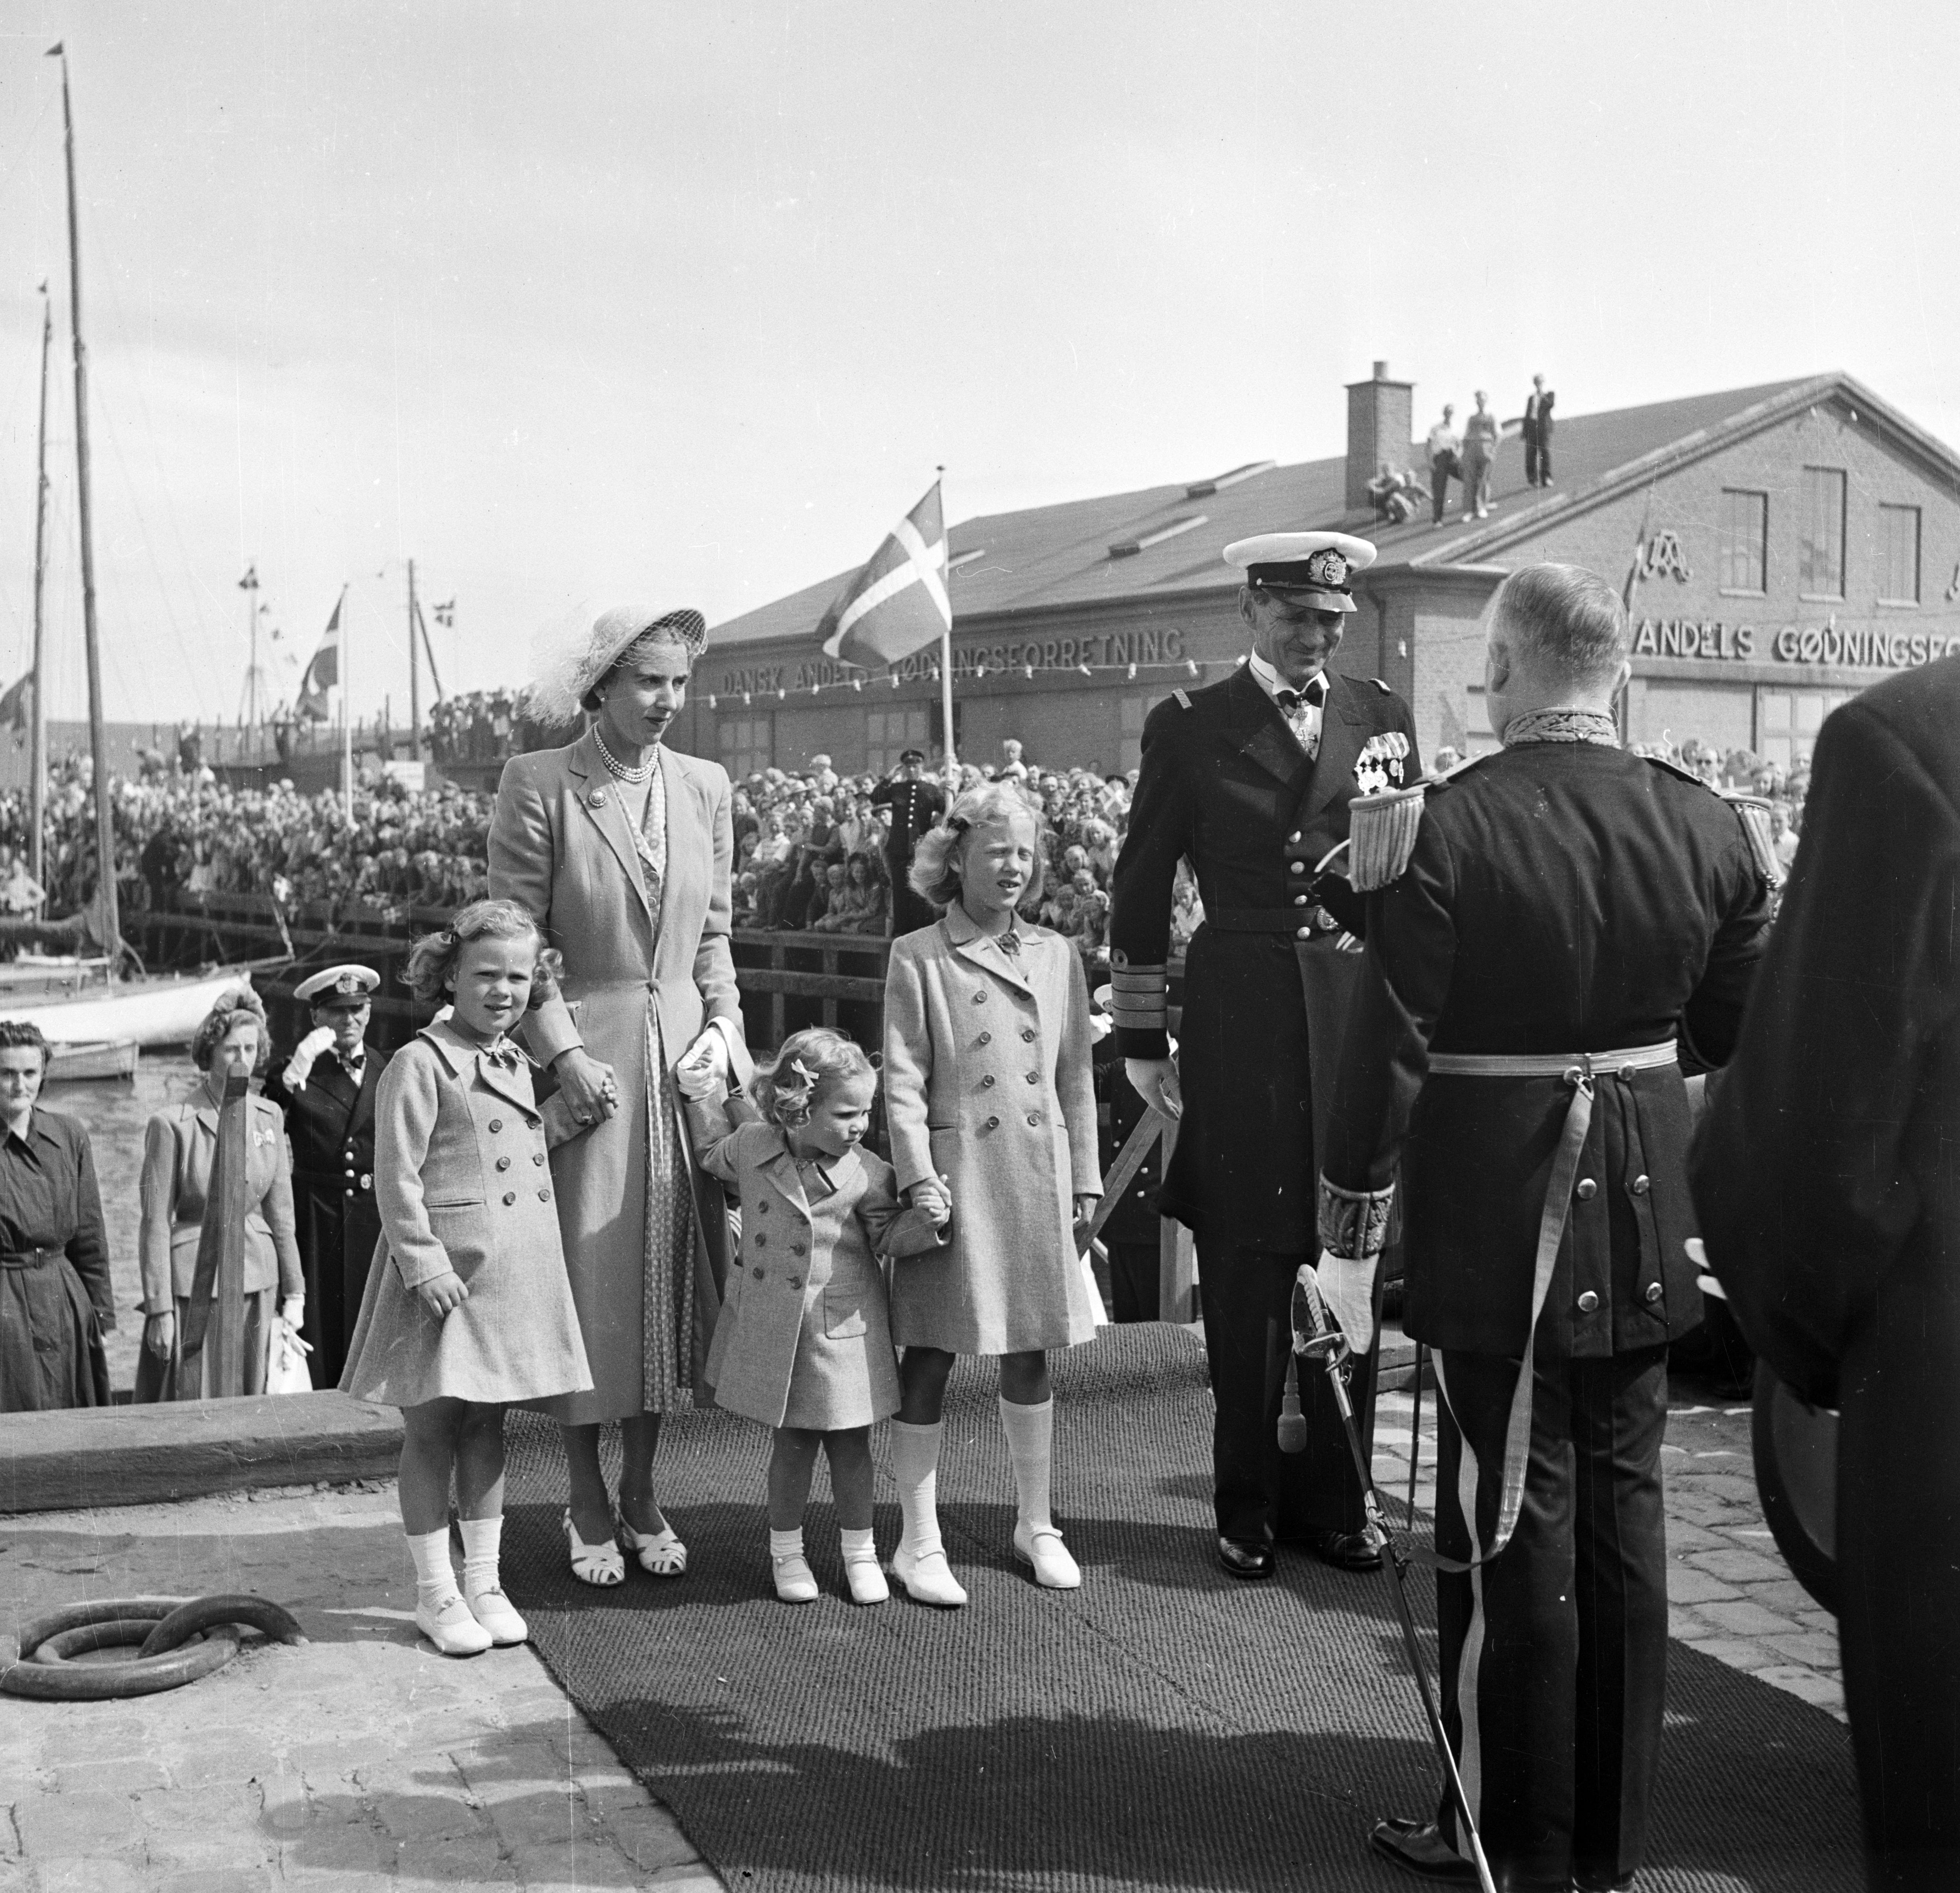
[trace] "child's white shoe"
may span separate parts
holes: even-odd
[[[498,1584],[471,1593],[466,1599],[469,1611],[498,1646],[520,1645],[528,1640],[528,1626]]]
[[[953,1576],[943,1549],[936,1547],[923,1554],[910,1553],[902,1545],[893,1556],[892,1570],[910,1596],[917,1602],[947,1608],[962,1607],[969,1601],[966,1592]]]
[[[889,1599],[889,1588],[874,1553],[864,1557],[845,1557],[845,1571],[852,1602],[859,1605],[877,1605]]]
[[[479,1654],[492,1647],[492,1634],[478,1621],[460,1592],[453,1591],[433,1608],[418,1602],[414,1618],[418,1628],[445,1656],[459,1656]]]
[[[794,1553],[788,1555],[772,1557],[772,1569],[776,1592],[780,1600],[789,1604],[802,1604],[816,1601],[820,1592],[811,1568],[801,1553]]]
[[[1078,1588],[1082,1582],[1080,1567],[1064,1544],[1061,1535],[1052,1524],[1036,1526],[1018,1523],[1013,1535],[1013,1545],[1018,1557],[1032,1566],[1036,1583],[1042,1587],[1063,1589]]]

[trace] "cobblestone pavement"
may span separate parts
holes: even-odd
[[[1662,1460],[1666,1484],[1671,1636],[1844,1719],[1836,1623],[1796,1583],[1778,1553],[1762,1516],[1752,1468],[1748,1407],[1732,1403],[1708,1404],[1684,1386],[1672,1404]],[[1398,1391],[1382,1394],[1377,1404],[1374,1468],[1379,1487],[1398,1503],[1390,1509],[1398,1519],[1408,1488],[1411,1396]],[[1423,1389],[1417,1510],[1424,1519],[1433,1516],[1436,1445],[1433,1386]]]
[[[78,1597],[255,1590],[292,1607],[311,1640],[302,1648],[256,1645],[193,1688],[116,1703],[52,1704],[0,1697],[0,1893],[269,1893],[274,1888],[673,1889],[674,1893],[714,1893],[720,1885],[667,1812],[620,1764],[526,1648],[502,1650],[463,1662],[438,1656],[412,1628],[412,1580],[390,1485],[373,1490],[291,1490],[153,1506],[0,1518],[0,1628],[9,1638],[23,1618]]]

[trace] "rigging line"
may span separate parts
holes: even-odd
[[[6,192],[32,153],[33,141],[43,120],[48,116],[58,93],[51,91],[27,133],[21,153],[4,177],[0,177],[0,199],[3,199]]]

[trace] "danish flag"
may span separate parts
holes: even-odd
[[[951,627],[952,612],[946,584],[947,553],[940,484],[936,481],[833,603],[819,625],[818,635],[826,656],[867,668],[896,663],[943,635]]]

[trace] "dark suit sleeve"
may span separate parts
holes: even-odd
[[[1869,706],[1853,702],[1828,719],[1817,746],[1798,857],[1729,1069],[1717,1081],[1691,1165],[1696,1204],[1710,1261],[1748,1338],[1782,1378],[1809,1398],[1829,1400],[1851,1329],[1873,1306],[1878,1286],[1920,1217],[1923,1201],[1910,1165],[1917,1110],[1934,1051],[1960,1004],[1960,943],[1952,921],[1960,905],[1960,818],[1920,760]]]
[[[1771,912],[1770,889],[1758,869],[1738,818],[1726,908],[1720,919],[1703,975],[1684,1012],[1688,1037],[1698,1059],[1712,1067],[1724,1065],[1732,1055],[1740,1031],[1745,1004],[1767,943]]]
[[[1169,699],[1160,703],[1147,719],[1142,739],[1138,778],[1123,845],[1115,861],[1112,889],[1113,907],[1109,928],[1112,968],[1112,1003],[1118,1050],[1126,1058],[1159,1059],[1168,1057],[1168,969],[1172,900],[1178,861],[1191,850],[1193,803],[1185,749],[1194,712]]]

